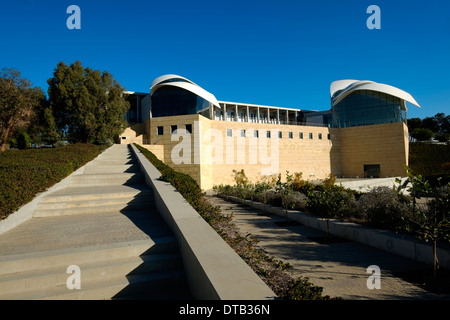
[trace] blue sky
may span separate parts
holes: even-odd
[[[215,95],[218,100],[317,110],[330,109],[329,87],[332,81],[344,79],[371,80],[395,86],[412,94],[422,107],[409,106],[408,118],[433,116],[440,111],[450,115],[450,0],[415,1],[393,0],[289,0],[141,1],[26,0],[6,1],[0,0],[0,26],[2,33],[0,56],[0,67],[15,67],[36,86],[48,90],[47,80],[51,77],[58,62],[63,61],[68,64],[80,59],[83,66],[102,71],[107,70],[128,90],[147,92],[153,79],[164,74],[173,73],[189,78]],[[81,10],[81,30],[69,30],[65,24],[70,15],[65,12],[70,5],[78,5]],[[365,12],[371,4],[381,8],[381,30],[369,30],[365,24],[370,15]]]

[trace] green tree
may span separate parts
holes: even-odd
[[[48,80],[49,88],[48,92],[49,100],[58,128],[63,131],[67,131],[69,139],[73,142],[99,142],[111,139],[122,132],[126,125],[125,114],[129,108],[129,104],[123,96],[124,89],[108,71],[101,72],[88,67],[84,68],[79,60],[68,66],[61,61],[54,72],[54,77]]]
[[[420,127],[425,128],[430,130],[434,133],[439,132],[439,122],[438,117],[440,116],[439,114],[433,117],[426,117],[426,118],[422,120],[422,126]]]
[[[419,141],[428,141],[434,136],[434,132],[427,128],[417,128],[410,134],[412,135],[410,136]]]
[[[9,68],[4,68],[0,73],[0,152],[4,152],[9,139],[15,135],[19,129],[23,129],[28,126],[34,114],[34,110],[41,102],[44,95],[40,88],[32,88],[30,83],[27,79],[23,78],[17,69]]]
[[[52,145],[61,139],[61,134],[57,128],[56,121],[53,115],[53,112],[49,105],[48,101],[44,96],[41,103],[35,111],[35,115],[29,127],[28,132],[30,135],[32,142],[37,143],[43,143],[48,145]]]
[[[415,129],[420,128],[421,128],[422,124],[422,120],[419,118],[412,118],[407,120],[407,124],[409,132],[412,133]]]

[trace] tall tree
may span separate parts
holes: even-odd
[[[0,73],[0,152],[4,152],[9,139],[20,129],[25,128],[30,122],[34,114],[34,110],[42,101],[45,96],[40,88],[32,88],[29,80],[22,78],[19,70],[12,68],[4,68]]]
[[[72,142],[96,142],[111,139],[122,132],[126,125],[125,114],[129,108],[129,104],[123,96],[124,89],[113,77],[108,71],[102,72],[83,67],[79,60],[68,66],[61,61],[54,72],[54,77],[48,80],[49,88],[48,92],[49,100],[58,128],[62,130],[67,130],[69,138]]]

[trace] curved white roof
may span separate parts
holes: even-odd
[[[332,101],[332,106],[333,106],[340,102],[347,96],[353,92],[360,90],[368,90],[380,92],[394,96],[415,105],[420,108],[420,106],[416,100],[408,93],[402,90],[392,86],[371,81],[349,80],[340,80],[332,83],[330,87],[330,93]]]
[[[214,95],[205,90],[193,82],[183,77],[176,75],[172,74],[168,74],[159,77],[154,80],[151,85],[150,90],[151,95],[158,89],[164,86],[169,86],[178,87],[191,92],[201,97],[215,106],[220,108],[219,102],[217,100]],[[175,81],[166,82],[164,81],[173,80]]]

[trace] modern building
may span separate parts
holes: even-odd
[[[333,82],[330,88],[331,110],[317,111],[223,101],[218,101],[214,95],[186,78],[176,75],[164,75],[152,81],[149,94],[125,92],[132,105],[127,115],[131,125],[120,137],[122,143],[138,143],[148,148],[164,162],[178,170],[190,174],[204,190],[210,190],[214,185],[234,183],[234,171],[244,170],[248,178],[254,182],[281,174],[302,172],[302,178],[312,180],[323,179],[332,174],[338,177],[386,177],[403,176],[405,172],[404,166],[408,164],[407,102],[420,107],[411,95],[395,87],[369,81],[345,80]]]

